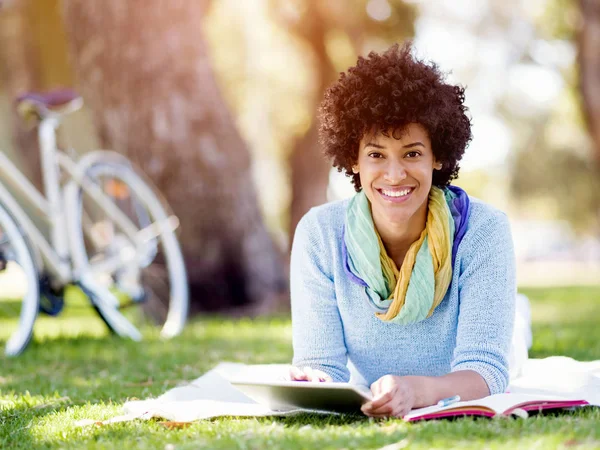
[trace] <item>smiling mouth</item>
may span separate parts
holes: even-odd
[[[408,200],[415,189],[414,187],[407,187],[400,189],[375,189],[381,196],[386,202],[393,203],[404,203]]]
[[[395,202],[402,201],[406,200],[414,190],[414,187],[406,187],[408,188],[396,189],[376,189],[384,199]]]

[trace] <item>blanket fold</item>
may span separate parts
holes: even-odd
[[[225,362],[220,364],[189,384],[171,389],[156,399],[138,400],[126,402],[123,409],[123,415],[101,422],[90,420],[78,421],[79,426],[97,423],[106,424],[141,419],[161,418],[176,422],[189,422],[223,416],[253,417],[272,416],[285,416],[307,412],[303,410],[273,411],[247,397],[229,383],[228,379],[239,378],[251,380],[280,380],[287,372],[288,364],[249,365]],[[518,394],[545,395],[555,395],[573,399],[583,399],[595,406],[600,406],[600,360],[583,362],[562,356],[555,356],[542,359],[528,359],[524,365],[520,376],[510,381],[508,392]]]

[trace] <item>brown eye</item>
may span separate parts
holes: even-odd
[[[382,157],[381,153],[377,152],[370,152],[368,155],[369,157],[374,158],[378,158]]]
[[[421,153],[417,151],[412,151],[408,153],[407,152],[406,157],[412,158],[415,158],[421,155]]]

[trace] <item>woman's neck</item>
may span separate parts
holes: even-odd
[[[373,216],[375,226],[382,240],[388,255],[395,263],[398,269],[400,269],[406,254],[412,244],[420,238],[422,232],[425,228],[427,215],[427,207],[423,211],[419,211],[406,222],[402,223],[390,223],[384,220],[378,220]]]

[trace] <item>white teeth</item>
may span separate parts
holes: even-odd
[[[391,191],[383,190],[382,188],[382,193],[387,196],[392,197],[401,197],[406,195],[411,192],[411,189],[407,189],[400,191]]]

